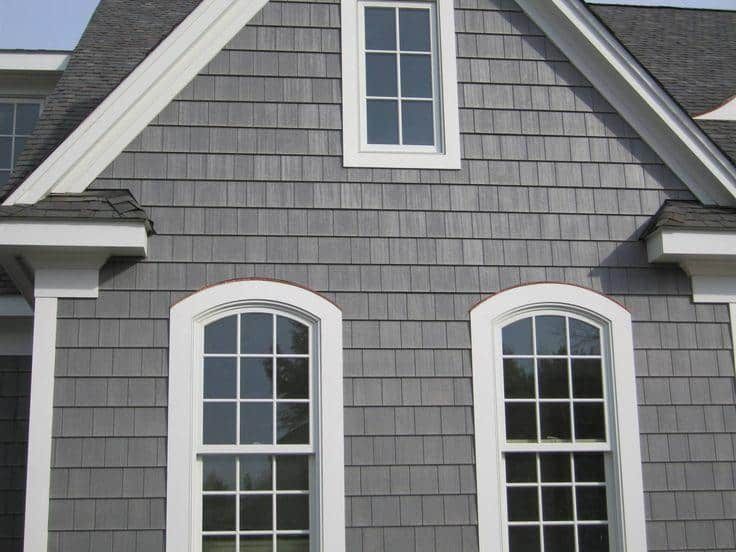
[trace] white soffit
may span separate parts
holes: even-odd
[[[70,52],[24,51],[0,51],[0,71],[46,72],[60,72],[66,69],[70,56]]]
[[[720,121],[736,121],[736,95],[715,109],[694,117],[697,120]]]
[[[640,135],[704,204],[736,205],[736,168],[695,123],[674,101],[580,0],[516,0],[530,17]]]
[[[3,204],[33,204],[50,193],[81,193],[223,48],[258,12],[269,0],[203,0],[201,4],[152,51],[147,57],[51,154]]]

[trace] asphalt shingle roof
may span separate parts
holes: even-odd
[[[667,200],[654,217],[643,234],[644,238],[663,228],[673,228],[685,230],[736,230],[736,208],[705,206],[696,201]]]
[[[55,89],[45,101],[44,109],[33,134],[27,141],[26,148],[17,161],[15,173],[6,186],[0,186],[0,201],[4,199],[68,137],[79,125],[146,57],[176,26],[200,4],[201,0],[101,0]]]
[[[611,5],[589,5],[590,8],[655,79],[660,83],[688,114],[694,117],[719,106],[736,94],[736,11],[729,11]],[[736,162],[736,122],[695,121],[701,128],[732,160]]]

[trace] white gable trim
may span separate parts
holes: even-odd
[[[50,193],[81,193],[166,106],[266,4],[268,0],[205,0],[157,47],[147,57],[25,181],[6,201],[4,205],[33,204]]]
[[[699,120],[722,121],[736,121],[736,96],[732,97],[719,106],[702,114],[693,118]]]
[[[543,30],[614,107],[704,204],[736,205],[736,168],[689,117],[580,0],[517,0],[519,4],[539,27]]]

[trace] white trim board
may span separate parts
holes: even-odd
[[[597,322],[606,330],[611,367],[609,378],[613,385],[610,401],[610,422],[614,428],[615,442],[611,443],[613,452],[618,512],[610,512],[611,523],[619,523],[618,542],[611,547],[622,552],[639,552],[647,549],[642,470],[634,363],[633,337],[630,314],[618,303],[596,292],[577,286],[554,283],[542,283],[520,286],[503,291],[475,306],[470,312],[474,411],[475,431],[479,546],[479,552],[496,552],[504,549],[504,517],[500,491],[502,464],[498,407],[501,390],[496,371],[501,356],[494,335],[510,316],[550,309],[579,315]]]
[[[290,312],[312,323],[313,331],[319,335],[315,356],[318,372],[319,389],[315,396],[314,424],[317,428],[318,465],[317,474],[319,488],[315,489],[319,526],[312,528],[312,534],[320,545],[311,549],[333,552],[345,552],[345,528],[342,315],[338,307],[316,293],[298,286],[279,281],[251,279],[225,282],[194,293],[172,307],[170,313],[169,373],[167,478],[166,549],[179,552],[199,552],[201,537],[193,534],[193,515],[196,447],[195,438],[197,390],[195,383],[199,349],[197,345],[202,336],[204,325],[213,319],[251,307],[262,307]]]
[[[580,0],[517,0],[520,6],[557,46],[704,204],[736,205],[736,168],[695,123],[674,101]]]
[[[201,4],[175,29],[148,56],[51,154],[5,201],[4,205],[33,204],[50,193],[81,193],[166,106],[225,46],[252,18],[268,0],[203,0]]]
[[[44,72],[63,72],[66,68],[71,54],[68,52],[39,52],[25,51],[7,52],[0,52],[0,71]]]
[[[693,118],[697,120],[724,121],[736,121],[736,95],[719,106]]]

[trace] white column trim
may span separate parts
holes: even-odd
[[[29,422],[29,428],[24,539],[24,552],[45,552],[48,548],[48,538],[53,412],[58,299],[54,297],[36,298],[35,305]]]

